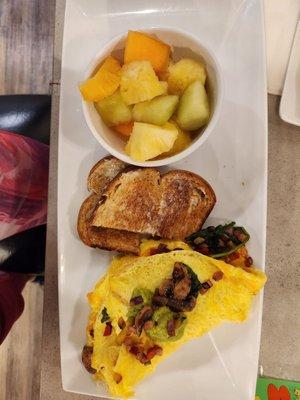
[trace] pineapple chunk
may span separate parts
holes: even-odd
[[[195,81],[199,80],[204,86],[206,78],[206,73],[204,65],[201,62],[190,59],[182,59],[175,64],[169,66],[169,75],[168,79],[169,91],[172,94],[176,94],[181,95],[188,86]]]
[[[161,154],[169,151],[173,146],[178,134],[178,130],[174,125],[167,123],[162,127],[150,124],[135,122],[131,136],[125,148],[126,153],[135,161],[143,162],[156,157]]]
[[[107,126],[112,126],[126,123],[132,120],[132,114],[131,112],[132,106],[129,106],[124,102],[119,90],[111,95],[95,103],[95,107],[96,109]]]
[[[158,79],[149,61],[134,61],[130,63],[123,66],[122,69],[120,86],[121,94],[126,104],[134,104],[143,101],[149,100],[164,93],[165,91],[164,87]]]
[[[171,66],[175,64],[174,63],[172,59],[169,59],[169,63],[168,64],[167,69],[163,70],[165,71],[160,72],[156,72],[157,75],[161,81],[168,81],[169,75],[170,75],[169,71]]]
[[[179,128],[179,127],[175,122],[171,121],[169,123],[174,125],[178,131],[178,135],[176,140],[175,141],[173,146],[169,152],[162,154],[164,158],[173,156],[174,155],[179,153],[187,148],[191,143],[191,138],[189,132],[187,132]]]
[[[108,56],[102,65],[93,77],[88,79],[80,84],[79,88],[83,97],[85,101],[98,101],[114,93],[118,88],[120,84],[121,66],[117,59],[112,58],[114,57]]]
[[[168,92],[168,83],[165,81],[161,81],[159,82],[163,91],[162,95],[163,94],[167,94]]]
[[[179,100],[178,96],[174,95],[166,95],[157,97],[149,101],[139,103],[134,105],[133,112],[133,119],[136,121],[149,123],[157,125],[163,125],[170,119],[174,112],[177,106]]]
[[[199,81],[194,81],[185,91],[180,100],[177,112],[177,117],[176,121],[181,128],[187,130],[191,131],[196,130],[208,122],[210,115],[210,107],[208,97],[204,85]]]

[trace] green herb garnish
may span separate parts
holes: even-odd
[[[235,226],[235,222],[231,222],[224,225],[212,226],[198,231],[187,238],[188,244],[195,250],[203,254],[216,258],[221,258],[235,252],[240,248],[244,246],[246,242],[250,239],[250,235],[243,227]]]
[[[101,319],[101,323],[104,323],[110,320],[110,318],[107,312],[107,308],[105,307],[104,307],[101,312],[102,317]]]
[[[190,295],[192,295],[195,297],[197,297],[198,294],[200,289],[201,289],[201,283],[199,280],[197,275],[189,266],[185,265],[190,275],[191,279],[191,286]]]

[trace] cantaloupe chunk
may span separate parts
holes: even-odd
[[[127,37],[125,46],[124,61],[125,64],[129,63],[133,61],[137,61],[148,60],[152,65],[155,72],[161,72],[167,69],[171,49],[168,45],[162,42],[147,34],[141,32],[135,31],[129,31]]]
[[[79,86],[81,93],[85,101],[98,101],[113,94],[118,88],[120,84],[121,71],[121,67],[120,63],[116,59],[109,55],[94,76],[81,83]]]
[[[134,122],[132,120],[131,122],[120,124],[113,127],[114,130],[119,133],[128,138],[131,134],[133,129]]]

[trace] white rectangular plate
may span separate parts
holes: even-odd
[[[79,241],[76,230],[77,215],[81,203],[87,195],[86,180],[90,168],[105,154],[86,126],[81,107],[81,101],[77,86],[88,64],[104,43],[114,36],[131,29],[141,29],[151,27],[178,27],[199,37],[216,51],[222,68],[225,85],[224,101],[221,116],[216,128],[204,145],[190,157],[170,167],[190,170],[200,174],[212,184],[218,198],[218,202],[208,222],[233,220],[247,227],[251,235],[250,250],[256,265],[263,269],[265,256],[267,166],[267,124],[265,56],[262,8],[259,0],[205,0],[197,2],[188,0],[133,0],[129,1],[67,0],[62,61],[59,142],[58,199],[59,291],[61,357],[63,388],[68,391],[108,397],[105,387],[97,387],[80,363],[81,348],[85,342],[85,329],[88,313],[86,294],[105,271],[111,258],[110,253],[87,247]],[[136,389],[136,398],[142,400],[184,399],[219,400],[253,400],[257,373],[261,323],[262,299],[262,294],[255,299],[249,319],[245,324],[224,324],[205,337],[192,341],[161,364],[155,374],[144,380]]]

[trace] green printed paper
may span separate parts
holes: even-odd
[[[256,395],[255,400],[300,400],[300,382],[291,381],[261,377],[257,379]]]

